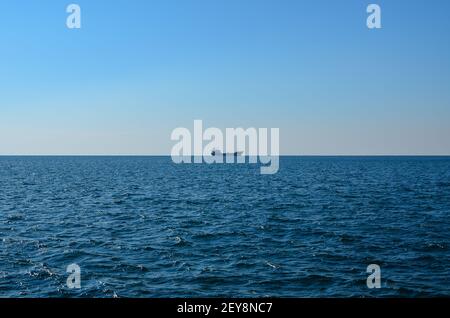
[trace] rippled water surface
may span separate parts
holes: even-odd
[[[66,297],[70,296],[125,297],[231,296],[236,297],[281,296],[311,297],[360,296],[450,296],[450,158],[412,157],[283,157],[277,175],[260,175],[257,165],[174,165],[169,157],[0,157],[0,297]],[[382,289],[370,290],[366,287],[367,265],[380,264],[382,273]],[[66,267],[73,262],[81,267],[82,289],[68,290]]]

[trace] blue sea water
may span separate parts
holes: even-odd
[[[174,165],[169,157],[0,157],[0,297],[206,297],[219,296],[242,297],[278,296],[293,297],[405,297],[450,296],[450,157],[281,157],[279,174],[261,176],[258,165],[240,164],[197,164]],[[66,268],[74,262],[81,267],[81,289],[68,289]],[[366,284],[368,264],[378,264],[381,268],[381,289],[369,289]]]

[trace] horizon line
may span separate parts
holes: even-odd
[[[450,153],[448,154],[279,154],[278,157],[450,157]],[[171,154],[0,154],[0,157],[171,157]],[[275,156],[273,155],[269,154],[269,156]],[[191,155],[192,158],[196,156]],[[183,156],[176,156],[179,157],[185,157]]]

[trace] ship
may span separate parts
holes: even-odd
[[[214,150],[211,152],[211,156],[224,156],[222,157],[228,156],[232,156],[236,157],[242,155],[243,152],[241,151],[242,152],[237,151],[239,152],[229,153],[223,153],[219,150]]]

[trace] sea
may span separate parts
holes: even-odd
[[[325,157],[281,156],[279,173],[272,175],[262,175],[258,164],[174,164],[170,157],[35,156],[25,157],[3,156],[0,160],[0,297],[135,297],[150,298],[173,297],[450,297],[450,157]],[[379,289],[368,283],[371,279],[370,265],[378,265]],[[75,278],[70,270],[72,264],[79,267],[79,288],[67,284]]]

